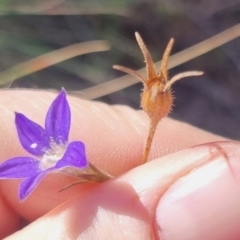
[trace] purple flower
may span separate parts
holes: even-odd
[[[23,148],[36,157],[18,157],[10,159],[0,165],[0,179],[23,179],[19,188],[19,197],[21,201],[25,200],[29,195],[37,186],[47,173],[54,171],[64,171],[64,168],[70,167],[71,168],[84,169],[88,167],[88,164],[85,153],[85,147],[83,143],[79,141],[75,141],[68,144],[68,138],[71,120],[71,114],[69,105],[66,99],[66,93],[63,89],[51,105],[47,113],[45,121],[45,129],[22,114],[20,113],[15,113],[15,123],[19,139]]]

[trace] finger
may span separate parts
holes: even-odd
[[[156,220],[157,232],[160,239],[168,240],[172,239],[187,240],[210,240],[215,239],[222,240],[231,239],[235,240],[240,239],[240,230],[239,226],[240,218],[240,208],[239,204],[240,198],[240,176],[239,147],[230,150],[233,146],[227,148],[223,148],[221,154],[215,158],[216,160],[192,172],[183,178],[174,183],[166,192],[157,205],[156,214]]]
[[[91,102],[69,97],[69,100],[72,112],[72,123],[70,135],[70,140],[80,140],[85,142],[88,159],[93,164],[115,176],[120,174],[140,164],[148,127],[148,119],[142,112],[136,111],[126,107],[117,106],[111,107],[105,104],[96,102]],[[18,140],[14,123],[14,110],[22,113],[43,126],[46,113],[48,108],[56,95],[50,93],[26,91],[6,91],[2,93],[0,101],[1,110],[0,127],[1,131],[0,140],[0,144],[5,148],[1,151],[0,160],[3,161],[18,156],[27,156],[27,154],[22,148]],[[18,213],[25,218],[30,220],[37,218],[71,197],[77,194],[81,194],[90,187],[94,187],[94,184],[87,184],[79,185],[66,191],[58,193],[61,188],[69,184],[74,179],[58,174],[49,174],[29,198],[28,200],[20,204],[17,196],[18,180],[5,180],[0,182],[2,192],[6,200],[14,209]],[[205,132],[185,124],[169,119],[165,119],[159,126],[153,145],[152,152],[150,158],[155,158],[178,150],[183,148],[210,141],[221,140],[222,138]]]
[[[3,198],[0,197],[0,235],[0,239],[4,239],[2,238],[18,230],[20,226],[21,222],[21,221],[20,217],[17,217],[13,210],[11,208],[6,202]]]
[[[117,239],[181,239],[201,239],[212,240],[239,239],[240,235],[239,225],[240,215],[240,208],[239,204],[240,196],[240,184],[239,143],[227,142],[223,143],[206,144],[177,152],[140,166],[113,180],[102,184],[63,204],[24,229],[10,237],[6,240],[23,239],[30,239],[34,235],[36,239],[51,239],[53,235],[55,239]]]
[[[143,150],[148,130],[148,119],[143,112],[136,111],[128,107],[120,106],[113,107],[99,102],[86,101],[69,97],[72,114],[72,123],[70,135],[71,140],[82,140],[86,145],[89,161],[99,164],[106,170],[114,175],[120,174],[132,167],[139,165]],[[2,141],[6,142],[6,149],[2,156],[7,158],[10,154],[14,156],[19,153],[27,154],[22,148],[17,138],[13,119],[14,117],[14,111],[20,111],[43,126],[48,107],[57,95],[43,92],[19,91],[2,92],[0,105],[2,109],[1,116]],[[169,119],[164,119],[159,125],[152,148],[151,159],[191,146],[203,143],[209,141],[214,141],[224,139],[220,137],[190,126],[190,125]],[[13,143],[16,151],[13,153]],[[108,162],[113,160],[114,164]]]

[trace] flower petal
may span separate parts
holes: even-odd
[[[65,90],[62,90],[55,100],[54,100],[49,109],[46,117],[45,124],[45,128],[49,136],[58,144],[63,144],[67,143],[70,128],[71,114],[69,105],[66,99],[66,94]]]
[[[56,165],[55,166],[56,169],[67,167],[69,167],[84,168],[88,166],[88,163],[86,157],[85,151],[85,147],[83,143],[79,141],[74,141],[76,142],[71,142],[68,146],[68,147],[62,159],[58,161]]]
[[[40,182],[48,172],[49,171],[43,171],[45,172],[40,172],[40,173],[36,175],[26,179],[21,182],[19,189],[19,195],[20,201],[24,201],[34,189],[38,186]]]
[[[46,132],[41,126],[27,118],[25,115],[16,112],[15,115],[15,122],[18,134],[19,139],[24,149],[30,153],[36,156],[41,156],[44,154],[45,150],[49,148],[49,138]]]
[[[27,157],[16,157],[18,158],[13,158],[9,160],[6,161],[0,165],[0,179],[19,178],[23,178],[30,177],[35,175],[40,171],[39,166],[39,161],[35,159]]]

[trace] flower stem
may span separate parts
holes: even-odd
[[[72,169],[69,171],[65,171],[64,173],[71,176],[80,179],[66,186],[59,191],[60,192],[69,188],[75,185],[85,183],[94,182],[101,183],[113,178],[111,175],[99,169],[95,166],[93,164],[89,163],[89,165],[87,169],[86,168],[84,172],[82,171],[75,171]]]
[[[150,124],[149,133],[148,131],[148,136],[145,148],[142,162],[143,164],[147,162],[151,148],[151,146],[153,139],[156,129],[157,125],[154,121],[151,120]]]
[[[95,166],[93,164],[89,163],[89,167],[93,170],[95,174],[93,175],[92,176],[92,181],[97,182],[103,182],[108,180],[114,177],[111,176],[111,175],[99,169]]]

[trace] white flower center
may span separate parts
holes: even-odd
[[[40,161],[40,168],[43,170],[45,170],[49,168],[54,167],[59,160],[62,159],[63,156],[66,150],[67,146],[65,145],[59,145],[54,142],[51,142],[50,145],[51,148],[47,150],[43,156],[42,157]]]

